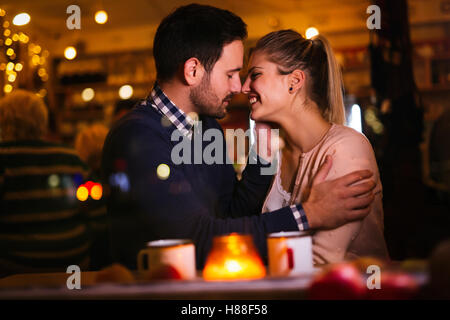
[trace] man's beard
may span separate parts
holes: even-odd
[[[228,101],[232,98],[232,94],[228,95],[223,101],[214,92],[211,87],[209,74],[206,74],[202,81],[198,87],[192,89],[190,93],[190,101],[195,107],[199,115],[205,115],[213,117],[220,119],[224,118],[226,114],[226,110],[223,106],[224,100],[228,100]]]

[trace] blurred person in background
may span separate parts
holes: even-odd
[[[48,124],[48,110],[42,99],[30,91],[16,90],[0,100],[0,271],[1,276],[15,273],[38,272],[65,272],[70,265],[77,265],[82,269],[88,269],[90,242],[88,228],[76,197],[77,186],[82,182],[87,173],[87,168],[74,150],[66,146],[49,142],[43,140]]]
[[[92,238],[92,242],[90,258],[90,270],[98,270],[110,263],[109,252],[109,247],[107,223],[107,214],[105,199],[103,195],[103,187],[100,194],[95,196],[96,200],[91,196],[81,204],[88,218]],[[89,171],[86,181],[94,183],[100,183],[101,173],[101,160],[103,144],[108,133],[109,129],[102,124],[95,124],[81,130],[77,135],[75,139],[75,148],[80,157],[89,167]]]

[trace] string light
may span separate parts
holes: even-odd
[[[32,64],[36,66],[38,65],[40,61],[40,57],[37,55],[33,55],[32,60]]]
[[[82,95],[82,100],[86,102],[90,101],[94,98],[95,94],[95,91],[91,88],[85,88],[82,92],[81,97]]]
[[[8,84],[7,83],[4,87],[4,92],[6,93],[10,93],[13,89],[12,85]]]
[[[3,29],[0,33],[4,38],[0,40],[0,47],[4,46],[4,55],[8,57],[9,62],[7,61],[0,63],[0,71],[5,71],[4,78],[10,83],[7,83],[2,87],[5,94],[12,92],[14,88],[13,84],[17,79],[19,72],[23,71],[24,67],[23,61],[15,64],[13,61],[18,57],[17,53],[15,51],[16,48],[20,48],[20,44],[16,44],[15,48],[11,47],[13,43],[19,41],[24,44],[28,43],[30,39],[24,32],[20,32],[14,33],[14,29],[9,29],[10,25],[10,21],[3,21],[0,25]],[[44,66],[49,55],[48,50],[44,50],[39,45],[31,43],[27,47],[31,62],[31,66]],[[20,26],[28,24],[31,19],[29,14],[25,13],[20,13],[13,18],[12,24]],[[46,82],[48,78],[47,70],[43,67],[39,67],[36,72],[40,77],[41,81]],[[44,97],[47,93],[46,89],[40,89],[37,95]],[[0,8],[0,17],[4,17],[6,15],[6,11]]]
[[[13,19],[13,24],[17,26],[21,26],[25,25],[29,23],[31,18],[30,19],[30,15],[26,13],[19,13],[21,14],[17,14]]]
[[[76,49],[74,47],[70,46],[68,48],[67,46],[64,52],[65,59],[72,60],[76,57],[77,53]]]
[[[133,87],[129,85],[123,85],[119,90],[119,94],[120,98],[126,100],[124,99],[129,99],[133,94]]]
[[[106,23],[108,19],[108,15],[107,14],[104,10],[100,10],[95,13],[95,19],[96,23],[100,24],[104,24]]]

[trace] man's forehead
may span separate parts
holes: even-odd
[[[227,71],[238,71],[242,69],[243,65],[244,52],[244,48],[243,44],[241,40],[237,40],[225,45],[222,50],[222,54],[216,64],[227,69]]]

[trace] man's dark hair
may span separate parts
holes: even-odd
[[[175,75],[181,65],[190,58],[195,57],[200,61],[208,73],[212,70],[214,65],[221,56],[223,47],[235,40],[244,40],[247,36],[247,27],[241,18],[229,11],[206,5],[190,4],[179,8],[162,20],[155,35],[153,49],[153,53],[155,61],[157,73],[157,78],[162,81],[170,79]]]

